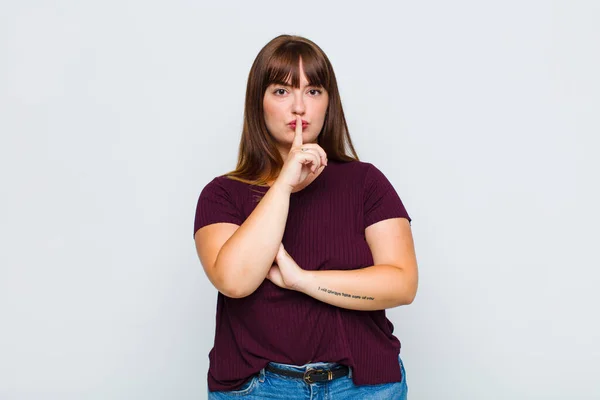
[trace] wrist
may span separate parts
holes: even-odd
[[[281,192],[288,195],[291,195],[293,189],[290,185],[283,183],[281,183],[276,180],[272,185],[270,189],[272,189],[278,192]]]
[[[302,270],[304,271],[302,277],[302,278],[299,282],[296,288],[297,291],[307,294],[310,290],[310,288],[314,286],[314,283],[316,279],[316,276],[315,271]]]

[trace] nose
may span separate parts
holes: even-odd
[[[303,93],[299,92],[301,93],[296,92],[294,95],[293,106],[292,104],[293,111],[295,114],[299,114],[300,115],[304,114],[306,109],[303,96]]]

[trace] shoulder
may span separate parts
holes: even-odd
[[[202,190],[202,192],[207,194],[212,193],[218,193],[234,195],[242,190],[247,188],[249,185],[243,182],[232,179],[226,175],[221,175],[214,177],[211,181],[206,184]]]
[[[342,175],[352,177],[355,181],[363,183],[364,186],[368,186],[369,184],[383,180],[387,180],[384,173],[374,163],[363,161],[352,161],[348,162],[336,162],[338,171]]]
[[[217,176],[205,185],[199,196],[196,208],[196,213],[194,225],[194,235],[200,228],[210,224],[222,222],[232,223],[237,225],[241,225],[245,219],[243,207],[244,203],[244,199],[241,195],[240,185],[245,185],[241,182],[232,180],[225,176]]]
[[[335,161],[334,164],[337,171],[342,174],[353,173],[355,177],[356,175],[364,177],[371,169],[376,168],[372,163],[363,161],[354,160],[352,161]]]
[[[363,191],[365,194],[373,191],[377,191],[381,190],[385,191],[390,188],[391,183],[384,173],[372,162],[354,160],[352,161],[330,161],[328,168],[328,174],[330,178],[340,183],[342,187],[347,189],[352,188],[353,191]]]

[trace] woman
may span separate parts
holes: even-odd
[[[323,51],[310,40],[297,36],[281,35],[270,42],[260,51],[250,70],[247,87],[243,128],[237,169],[214,179],[203,188],[198,201],[194,227],[194,237],[199,258],[210,281],[218,290],[215,341],[209,355],[208,388],[210,400],[244,396],[253,399],[314,399],[323,396],[334,399],[406,399],[407,388],[399,341],[393,334],[393,324],[385,317],[385,309],[412,303],[417,289],[417,265],[408,214],[392,185],[374,165],[359,161],[350,139],[332,66]]]

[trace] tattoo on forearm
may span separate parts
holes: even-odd
[[[347,294],[348,293],[339,292],[322,287],[319,286],[317,290],[322,291],[326,293],[331,294],[338,296],[347,297],[355,299],[371,300],[375,300],[374,299],[373,297],[357,295]]]

